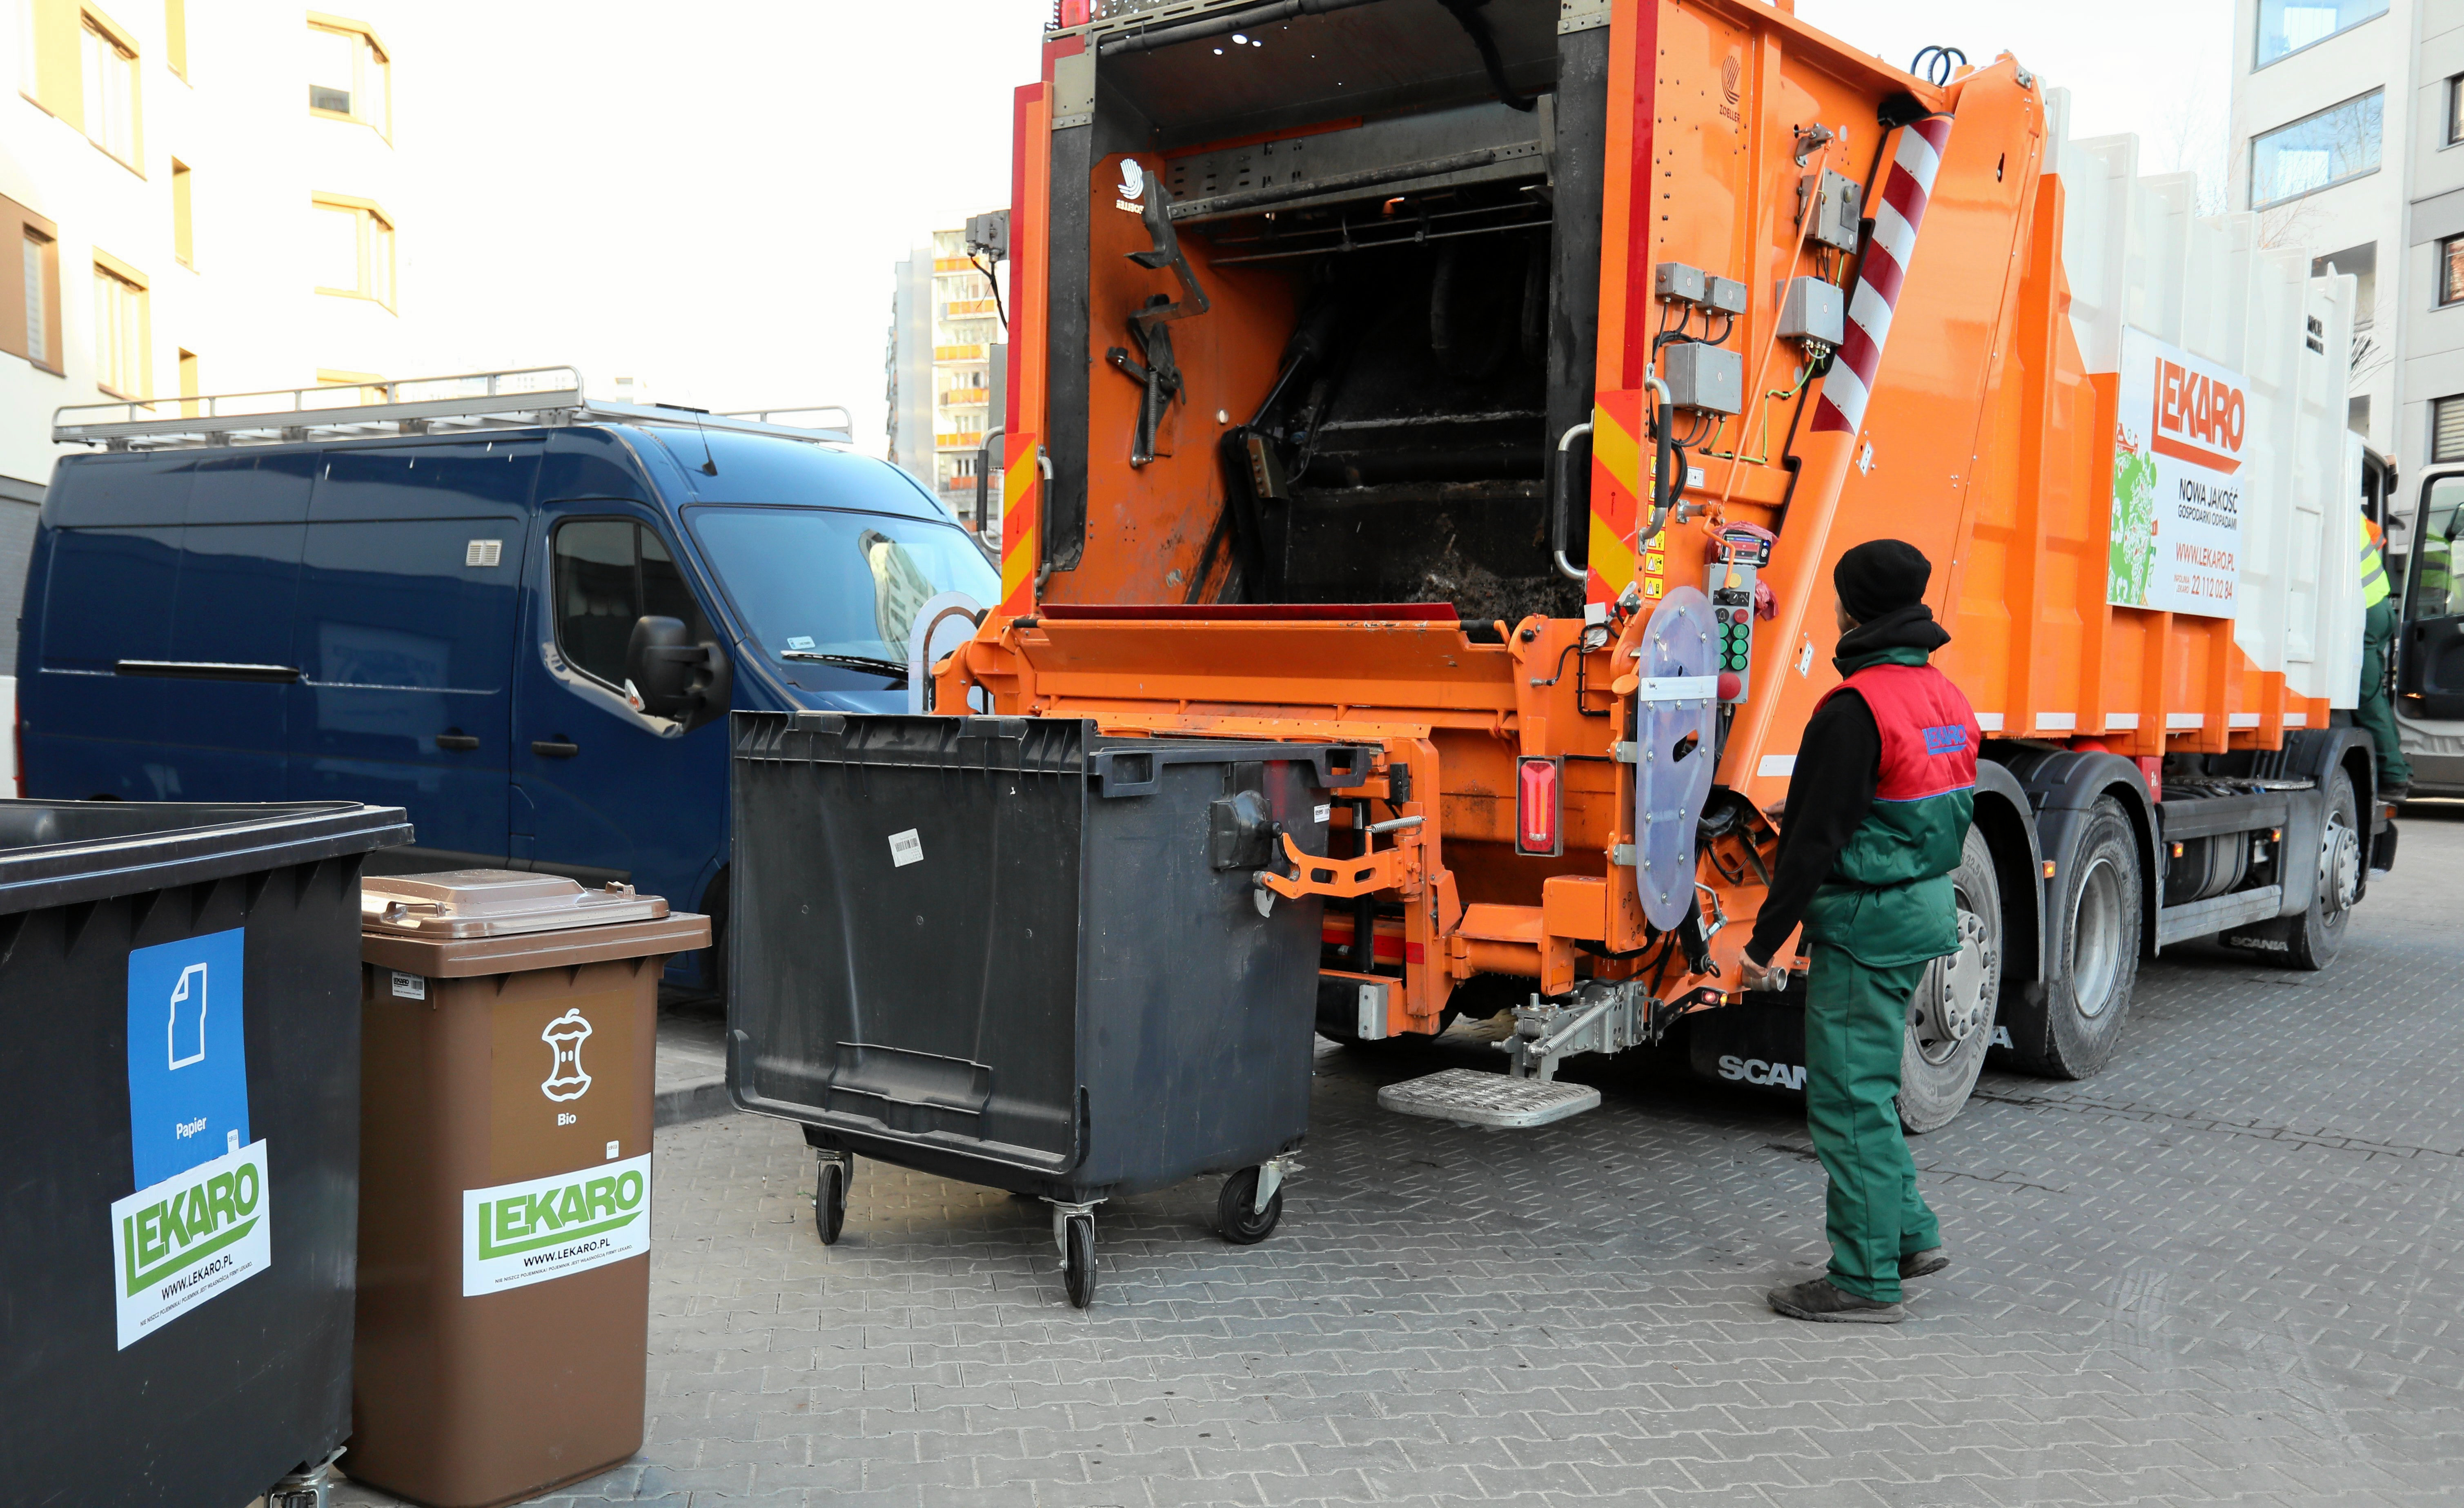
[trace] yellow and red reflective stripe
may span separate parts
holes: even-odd
[[[1635,578],[1639,500],[1648,489],[1639,436],[1643,433],[1641,391],[1629,390],[1599,393],[1593,417],[1591,499],[1586,594],[1587,603],[1612,603]]]
[[[998,611],[1002,616],[1026,616],[1034,610],[1036,567],[1040,560],[1040,533],[1041,474],[1036,435],[1005,435],[1001,520],[1002,597]]]

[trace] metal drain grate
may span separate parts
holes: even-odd
[[[1591,1086],[1456,1068],[1382,1087],[1377,1094],[1380,1106],[1394,1112],[1469,1124],[1507,1128],[1530,1128],[1561,1120],[1599,1106],[1602,1096]]]

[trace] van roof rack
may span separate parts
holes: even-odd
[[[600,422],[687,427],[725,432],[764,434],[815,443],[852,444],[852,414],[842,406],[812,406],[721,413],[665,405],[614,402],[587,397],[579,370],[567,366],[428,378],[336,384],[242,393],[62,406],[55,411],[54,443],[99,445],[117,451],[250,445],[478,432]],[[834,414],[833,425],[794,421]]]

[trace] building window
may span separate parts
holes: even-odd
[[[183,348],[177,351],[179,393],[184,400],[195,400],[202,393],[200,363],[197,354]],[[202,405],[189,401],[182,403],[182,417],[197,417],[202,410]]]
[[[22,295],[19,352],[34,366],[55,372],[62,370],[57,333],[59,310],[56,239],[28,225],[22,230]]]
[[[2255,67],[2260,67],[2384,13],[2388,10],[2387,0],[2258,0]]]
[[[175,75],[186,80],[187,76],[187,34],[184,0],[165,0],[165,63]]]
[[[2377,170],[2381,158],[2384,91],[2375,90],[2262,134],[2252,141],[2251,209],[2263,209]]]
[[[2447,120],[2445,138],[2447,144],[2464,144],[2464,74],[2451,78],[2448,82]]]
[[[170,164],[174,251],[176,261],[192,269],[195,265],[191,188],[191,168],[187,165],[174,158]]]
[[[319,194],[312,200],[311,252],[314,285],[319,294],[369,299],[392,309],[395,301],[395,232],[388,215],[369,201]]]
[[[146,293],[145,281],[122,265],[107,263],[99,255],[94,273],[96,320],[94,338],[96,385],[116,398],[138,399],[148,397],[149,382]]]
[[[384,135],[390,135],[390,102],[389,55],[369,27],[336,17],[312,14],[309,24],[310,37],[309,102],[313,114],[368,124]]]
[[[84,131],[93,143],[130,167],[139,166],[137,54],[128,42],[93,12],[84,13],[80,42]]]
[[[2430,442],[2430,460],[2433,463],[2464,461],[2464,394],[2435,399],[2431,405],[2431,419]]]
[[[2444,306],[2464,302],[2464,233],[2443,239],[2436,244],[2438,304]]]

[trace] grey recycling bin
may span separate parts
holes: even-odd
[[[350,1430],[360,1084],[360,868],[367,851],[410,840],[402,810],[339,803],[277,806],[0,801],[0,1493],[13,1505],[195,1504],[237,1508],[294,1472],[322,1464]]]
[[[740,1107],[799,1120],[820,1154],[815,1208],[824,1240],[836,1239],[856,1155],[1050,1200],[1072,1301],[1083,1306],[1093,1292],[1093,1206],[1107,1198],[1227,1172],[1218,1221],[1235,1242],[1262,1239],[1279,1217],[1284,1159],[1307,1132],[1322,904],[1262,899],[1254,876],[1274,861],[1282,831],[1309,854],[1326,854],[1330,788],[1360,784],[1373,753],[1363,746],[1107,737],[1077,719],[735,713],[728,1076]]]

